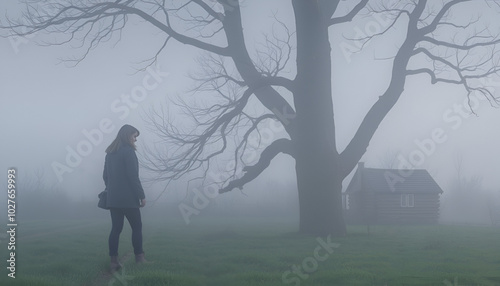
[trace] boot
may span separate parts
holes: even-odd
[[[110,270],[112,273],[119,270],[122,266],[119,262],[118,260],[118,256],[110,256],[111,260],[110,265]]]
[[[140,253],[142,254],[137,254],[135,255],[135,259],[136,263],[144,263],[149,262],[145,259],[144,254],[145,253]]]

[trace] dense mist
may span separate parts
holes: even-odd
[[[16,169],[16,212],[19,223],[54,222],[66,221],[100,223],[103,230],[110,213],[97,207],[98,195],[105,187],[103,176],[105,151],[124,124],[134,125],[140,132],[136,143],[140,177],[145,191],[147,204],[142,210],[144,221],[174,221],[187,233],[206,223],[200,232],[200,242],[212,230],[221,237],[221,244],[241,240],[261,222],[266,225],[265,235],[281,231],[287,234],[276,234],[283,249],[306,258],[300,261],[286,255],[268,269],[279,268],[283,284],[321,283],[321,277],[308,280],[321,264],[315,255],[324,243],[318,234],[312,242],[290,234],[301,220],[300,210],[301,188],[297,178],[302,170],[293,156],[306,158],[320,143],[306,151],[297,147],[281,150],[267,162],[261,157],[266,147],[281,139],[285,142],[300,141],[303,147],[309,138],[289,135],[299,124],[289,127],[286,110],[270,110],[256,94],[262,86],[253,87],[237,120],[221,124],[213,133],[208,126],[223,116],[216,112],[237,109],[248,83],[241,78],[241,67],[229,56],[214,55],[188,44],[180,43],[143,19],[130,15],[123,28],[106,36],[95,46],[87,40],[82,47],[68,34],[42,30],[28,35],[13,35],[9,29],[0,29],[0,120],[3,132],[0,147],[0,183],[8,183],[8,170]],[[408,63],[408,74],[394,105],[377,127],[359,162],[368,169],[426,170],[441,189],[438,202],[439,214],[436,229],[426,228],[415,252],[431,250],[436,257],[445,257],[446,238],[427,238],[441,231],[440,226],[478,227],[496,237],[500,223],[500,178],[498,171],[500,137],[497,126],[500,121],[500,80],[498,67],[472,66],[472,60],[498,62],[498,43],[477,52],[467,52],[470,47],[440,46],[435,42],[462,41],[469,44],[490,36],[498,42],[498,1],[473,1],[457,5],[447,16],[446,28],[418,46]],[[371,5],[351,19],[327,29],[331,60],[331,88],[335,142],[326,142],[336,148],[335,158],[349,147],[363,121],[396,80],[393,64],[409,32],[410,13],[396,13],[423,1],[369,1]],[[245,46],[260,75],[269,80],[285,106],[308,109],[307,101],[295,98],[292,80],[309,76],[298,73],[297,21],[293,9],[303,1],[240,0],[236,7],[240,8]],[[205,22],[199,7],[171,18],[172,26],[185,29],[195,39],[222,46],[228,45],[213,24],[225,19],[224,12],[230,14],[233,1],[195,0],[214,9]],[[348,222],[346,241],[354,233],[354,242],[367,247],[366,238],[394,237],[393,245],[398,245],[406,230],[387,225],[372,225],[367,221]],[[27,11],[22,1],[4,1],[0,8],[0,26],[8,25]],[[268,264],[236,247],[235,253],[223,254],[221,261],[239,263],[238,255],[244,252],[245,271],[261,273],[252,266]],[[177,238],[164,225],[146,225],[152,238],[158,232],[180,246],[184,233]],[[430,2],[416,26],[423,27],[437,14],[430,12],[451,1]],[[335,15],[346,15],[356,5],[349,1],[315,1],[328,6],[335,2]],[[354,167],[341,183],[344,215],[351,209],[345,192],[359,167]],[[334,266],[351,270],[348,245],[342,251],[343,240],[338,252],[348,258]],[[1,219],[6,221],[8,194],[0,195]],[[218,269],[207,268],[207,276],[230,272],[232,263]],[[168,266],[175,270],[183,255],[171,255]],[[247,174],[257,174],[249,183],[230,185]],[[454,60],[466,66],[449,71],[444,67]],[[315,271],[298,272],[288,266],[307,265]],[[219,87],[223,72],[237,75]],[[219,233],[218,224],[231,220],[231,227]],[[443,58],[438,61],[419,49],[430,50]],[[326,177],[324,168],[311,174],[310,178]],[[167,285],[205,285],[187,280]],[[268,244],[252,241],[248,244],[262,250]],[[200,141],[200,152],[194,134],[210,135]],[[180,159],[187,149],[198,156]],[[251,166],[269,165],[261,174]],[[383,8],[393,13],[389,16],[373,11]],[[322,249],[330,259],[336,254],[328,248]],[[37,237],[26,229],[27,242]],[[47,246],[47,253],[57,252],[57,246]],[[308,130],[325,128],[322,121]],[[155,10],[148,6],[155,1],[144,1],[149,13]],[[192,16],[203,24],[184,21]],[[45,5],[44,12],[50,12],[56,6]],[[292,239],[298,251],[286,246]],[[65,274],[77,271],[59,266]],[[480,72],[483,76],[469,76],[467,72]],[[451,36],[455,30],[465,32],[455,37]],[[182,140],[172,140],[172,134],[180,136]],[[335,171],[345,167],[332,164]],[[186,265],[202,263],[194,259]],[[154,13],[173,13],[158,9]],[[352,276],[364,277],[362,271]],[[268,226],[276,221],[277,229]],[[106,250],[98,249],[104,258]],[[308,188],[319,189],[315,183]]]

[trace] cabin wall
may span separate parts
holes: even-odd
[[[414,207],[401,207],[401,193],[395,194],[378,194],[376,197],[378,224],[437,224],[439,217],[439,194],[414,194]]]
[[[345,219],[348,224],[437,224],[439,217],[439,194],[414,194],[414,207],[401,207],[401,193],[396,193],[374,194],[371,192],[359,192],[354,194],[350,194],[347,199],[349,206],[349,210],[344,210],[344,215]]]
[[[344,218],[348,224],[375,224],[377,220],[377,213],[375,203],[375,195],[371,192],[357,192],[348,196],[347,201],[349,205],[349,210],[344,211]]]

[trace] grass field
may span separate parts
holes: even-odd
[[[328,238],[307,237],[295,234],[296,224],[276,220],[200,219],[186,226],[182,221],[144,219],[144,246],[147,258],[154,263],[136,265],[131,254],[130,227],[126,224],[120,240],[120,255],[124,261],[124,269],[113,276],[108,273],[107,238],[109,227],[109,220],[87,221],[26,221],[19,224],[17,236],[16,279],[7,277],[8,271],[3,267],[0,285],[59,285],[63,286],[80,285],[151,286],[156,285],[203,286],[297,285],[500,285],[500,228],[444,226],[372,226],[368,235],[365,226],[350,226],[348,237],[330,239],[339,245],[325,249]],[[0,253],[5,266],[8,257],[6,242],[2,239]]]

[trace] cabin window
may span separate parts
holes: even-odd
[[[401,207],[414,207],[414,195],[412,194],[401,194]]]

